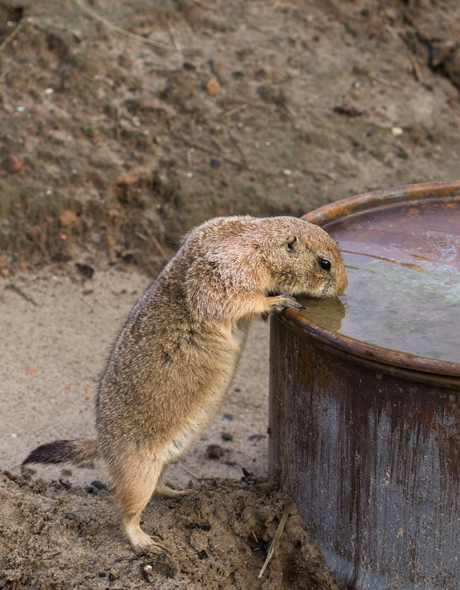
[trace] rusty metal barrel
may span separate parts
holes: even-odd
[[[311,537],[323,554],[336,581],[350,590],[458,590],[460,586],[460,181],[413,185],[363,194],[330,204],[305,216],[307,220],[320,225],[336,239],[343,252],[349,283],[345,297],[327,302],[305,301],[306,311],[287,310],[279,317],[272,318],[270,365],[270,471],[295,500]]]

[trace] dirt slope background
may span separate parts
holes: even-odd
[[[280,545],[262,578],[257,578],[288,499],[267,481],[267,324],[256,323],[227,402],[216,420],[181,463],[170,468],[169,483],[182,487],[193,484],[198,493],[178,501],[153,501],[145,512],[145,527],[171,547],[169,556],[134,557],[121,534],[103,470],[41,469],[21,473],[17,465],[32,446],[56,437],[88,436],[92,430],[92,394],[110,344],[128,310],[149,280],[172,254],[182,234],[198,222],[215,215],[247,213],[257,215],[302,214],[321,205],[359,192],[415,182],[459,179],[460,115],[460,6],[457,0],[346,1],[342,0],[96,0],[0,1],[0,377],[0,589],[94,588],[327,589],[337,588],[292,507]],[[209,444],[219,445],[210,459]]]
[[[301,214],[324,203],[364,191],[420,181],[458,178],[460,55],[460,4],[454,0],[335,1],[329,0],[217,1],[185,0],[96,0],[55,0],[24,2],[0,2],[0,33],[4,41],[0,52],[1,156],[3,160],[0,247],[11,255],[27,252],[29,263],[49,258],[64,262],[75,255],[75,246],[140,263],[152,271],[158,267],[187,228],[215,214]],[[15,263],[7,255],[3,265]]]

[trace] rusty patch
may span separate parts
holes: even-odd
[[[459,395],[447,387],[454,378],[440,377],[392,367],[343,353],[320,342],[282,318],[273,318],[271,336],[270,413],[270,470],[296,501],[303,519],[315,543],[323,553],[336,581],[350,590],[386,590],[390,588],[437,590],[455,590],[460,579],[460,567],[457,558],[460,546],[460,502],[458,491],[460,480],[460,408]]]

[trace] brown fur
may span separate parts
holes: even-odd
[[[180,250],[134,306],[114,346],[98,389],[96,403],[97,440],[56,441],[36,448],[23,463],[80,462],[99,458],[105,461],[113,481],[124,528],[136,551],[163,549],[141,530],[139,524],[140,514],[152,495],[171,496],[183,494],[163,485],[163,474],[169,463],[180,455],[208,424],[218,410],[230,383],[244,343],[249,322],[257,316],[281,312],[284,308],[301,308],[292,296],[302,294],[318,297],[334,296],[343,291],[347,283],[340,252],[334,240],[320,228],[305,221],[289,217],[262,218],[240,217],[224,217],[211,220],[192,230],[184,239]],[[329,270],[322,268],[321,261],[328,260],[332,266]]]

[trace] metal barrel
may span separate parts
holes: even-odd
[[[295,310],[288,310],[271,321],[270,384],[270,471],[295,500],[311,537],[323,554],[337,582],[351,590],[459,590],[460,582],[460,356],[456,363],[455,342],[460,354],[460,323],[452,322],[449,341],[452,345],[446,358],[433,358],[402,349],[389,348],[378,341],[364,341],[315,322]],[[354,255],[373,256],[410,269],[415,256],[419,256],[416,270],[425,283],[433,269],[444,269],[455,300],[456,277],[460,275],[460,182],[420,184],[369,193],[334,203],[309,214],[304,218],[322,226],[342,245],[352,243]],[[409,275],[411,289],[416,289],[418,275]],[[433,308],[439,303],[433,295]]]

